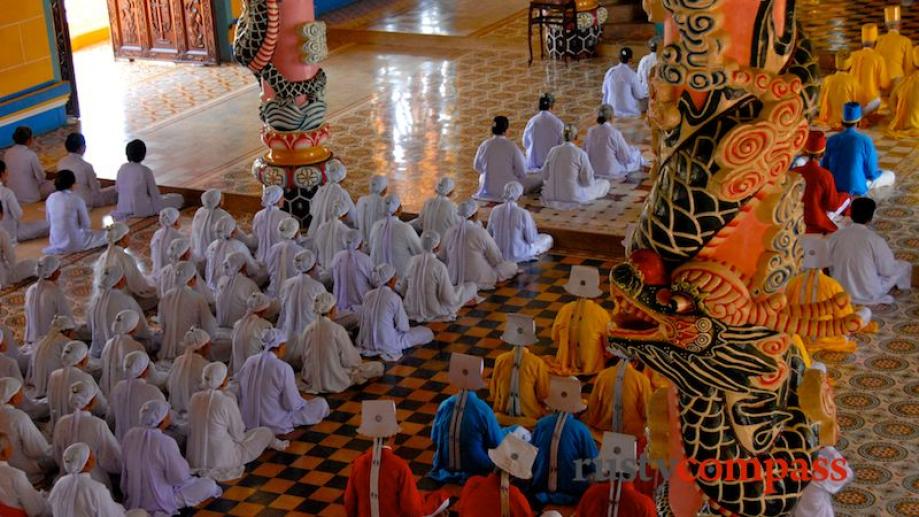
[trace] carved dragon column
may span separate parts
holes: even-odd
[[[326,108],[325,94],[326,76],[319,63],[327,57],[325,22],[315,21],[313,0],[246,0],[238,22],[234,50],[235,60],[252,71],[261,86],[260,117],[263,123],[261,138],[268,151],[255,161],[251,170],[263,185],[281,185],[285,190],[286,208],[304,224],[308,223],[309,200],[317,187],[323,183],[327,172],[343,165],[324,144],[330,136],[330,126],[325,122]]]

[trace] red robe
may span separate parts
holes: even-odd
[[[805,181],[805,188],[803,197],[804,213],[804,219],[806,226],[806,233],[828,234],[836,231],[837,227],[827,215],[826,212],[834,212],[849,198],[848,194],[837,192],[835,181],[831,172],[821,167],[817,160],[809,160],[806,164],[793,170],[803,176]]]
[[[379,480],[380,506],[380,515],[387,517],[420,517],[434,513],[442,503],[450,497],[441,490],[423,494],[417,489],[415,478],[406,461],[399,457],[388,447],[384,447],[382,451]],[[370,484],[372,453],[372,448],[355,459],[351,466],[351,471],[344,495],[346,513],[348,517],[367,517],[371,516],[370,499]]]
[[[618,515],[622,517],[657,517],[656,506],[651,498],[637,491],[632,482],[625,482],[622,486]],[[575,517],[604,517],[608,514],[609,504],[610,481],[593,484],[583,495],[576,511]]]
[[[501,486],[500,474],[494,472],[486,476],[475,476],[470,478],[464,486],[459,501],[454,509],[458,512],[460,517],[501,517],[500,484]],[[518,488],[511,483],[509,490],[511,517],[533,517],[534,515],[526,498]]]

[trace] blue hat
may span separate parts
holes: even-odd
[[[861,120],[862,116],[862,110],[860,104],[856,102],[846,102],[843,108],[843,123],[855,123]]]

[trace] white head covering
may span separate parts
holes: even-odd
[[[224,215],[214,224],[214,231],[217,237],[221,239],[228,239],[231,237],[237,226],[235,219],[229,215]]]
[[[93,383],[82,381],[74,382],[70,387],[69,404],[72,409],[76,410],[80,410],[86,407],[93,400],[97,393],[97,386]]]
[[[59,314],[54,316],[52,320],[51,325],[52,330],[62,331],[65,330],[72,330],[76,329],[76,324],[72,317],[68,315],[63,315]]]
[[[228,372],[227,367],[223,362],[211,362],[202,370],[202,385],[207,389],[218,389],[223,384],[227,377]]]
[[[274,185],[264,187],[262,198],[262,206],[268,208],[277,205],[283,197],[283,190],[280,186]]]
[[[805,269],[822,269],[830,266],[828,242],[823,236],[816,234],[809,234],[807,235],[802,235],[800,241],[804,251],[803,265]]]
[[[177,261],[186,253],[191,249],[191,241],[183,236],[172,240],[167,249],[167,255],[171,262]]]
[[[228,276],[236,275],[247,262],[245,255],[240,252],[233,252],[226,256],[224,260],[224,273]]]
[[[275,328],[268,328],[263,330],[260,336],[259,336],[263,351],[269,351],[277,348],[288,341],[286,333],[279,329]]]
[[[167,416],[171,408],[169,404],[162,400],[149,400],[143,404],[140,410],[140,424],[149,428],[154,428],[159,426]]]
[[[601,296],[602,292],[599,287],[599,272],[597,268],[588,266],[575,265],[571,268],[569,280],[564,287],[567,292],[575,296],[583,298],[596,298]]]
[[[397,421],[395,401],[391,400],[366,400],[362,402],[362,413],[361,422],[357,432],[362,435],[373,438],[385,438],[398,434],[401,430]]]
[[[458,207],[458,215],[464,219],[468,219],[474,215],[478,210],[478,206],[474,200],[469,199],[461,203]]]
[[[325,164],[325,173],[329,182],[334,183],[339,183],[345,179],[346,175],[346,169],[343,163],[338,160],[331,160]]]
[[[477,390],[486,386],[482,378],[482,374],[484,367],[484,362],[482,357],[458,353],[452,353],[449,365],[448,378],[453,385],[459,389],[464,390]]]
[[[436,231],[430,230],[422,233],[421,238],[421,244],[423,249],[427,252],[431,252],[441,243],[441,237]]]
[[[508,434],[497,448],[488,450],[488,455],[496,466],[507,473],[516,478],[525,480],[532,478],[532,467],[538,453],[538,449],[517,436],[512,434]]]
[[[6,404],[22,389],[22,382],[17,379],[11,377],[8,377],[0,379],[0,404]]]
[[[516,181],[511,181],[506,184],[504,188],[504,196],[503,196],[506,201],[516,201],[523,195],[524,191],[522,184]]]
[[[183,343],[186,348],[195,351],[199,350],[206,345],[211,342],[211,336],[204,330],[197,327],[191,327],[186,333],[183,339]]]
[[[384,209],[387,215],[394,215],[397,211],[401,205],[401,201],[398,196],[394,194],[390,194],[384,198]]]
[[[249,296],[246,302],[247,310],[253,313],[263,311],[269,308],[271,304],[270,298],[261,292],[256,291]]]
[[[453,179],[449,177],[441,177],[438,181],[435,187],[436,194],[443,196],[447,196],[453,191],[455,187],[455,183]]]
[[[186,286],[192,279],[196,277],[197,269],[194,263],[187,261],[180,261],[175,267],[175,276],[174,280],[175,286]]]
[[[581,383],[577,377],[553,377],[550,378],[549,394],[545,402],[548,407],[554,410],[572,413],[577,413],[587,408],[581,398]]]
[[[113,245],[120,241],[130,233],[130,229],[125,223],[117,222],[106,228],[106,238],[109,245]]]
[[[213,210],[218,207],[222,199],[222,194],[220,190],[214,189],[209,189],[202,194],[201,199],[202,204],[204,208]]]
[[[388,186],[388,177],[380,175],[376,175],[371,177],[370,184],[370,192],[373,194],[380,194],[385,191]]]
[[[387,283],[394,277],[396,272],[394,267],[388,263],[382,263],[374,267],[371,276],[371,282],[374,287],[379,287]]]
[[[293,239],[301,229],[298,221],[292,217],[286,217],[278,223],[278,229],[279,233],[283,239]]]
[[[506,343],[516,346],[530,346],[538,341],[535,328],[535,322],[533,318],[529,316],[521,314],[506,314],[507,320],[502,338]]]
[[[126,355],[124,359],[124,365],[125,375],[127,379],[134,379],[139,377],[148,368],[150,363],[148,355],[144,352],[140,351],[135,351]]]
[[[334,216],[337,218],[340,218],[348,214],[350,210],[349,204],[339,199],[340,200],[335,200],[332,207]]]
[[[63,467],[67,474],[77,474],[81,472],[86,465],[90,457],[91,453],[90,447],[86,444],[81,442],[77,442],[69,446],[64,452],[62,458]]]
[[[310,250],[305,250],[296,254],[294,258],[294,264],[297,270],[301,273],[307,273],[315,267],[316,261],[316,254]]]
[[[112,331],[116,334],[127,334],[136,329],[140,321],[140,317],[138,313],[130,308],[119,312],[116,316],[112,324]]]
[[[88,356],[88,348],[86,344],[80,341],[70,341],[65,346],[61,354],[61,361],[65,367],[70,367],[75,366]]]
[[[36,265],[36,276],[43,279],[47,279],[60,269],[61,262],[58,256],[54,255],[41,256]]]
[[[314,312],[319,315],[327,315],[335,306],[336,301],[334,295],[325,291],[322,291],[314,298]]]
[[[174,225],[178,220],[180,215],[179,211],[173,207],[167,207],[162,209],[159,213],[159,221],[162,226],[166,227],[170,227]]]
[[[345,238],[346,242],[347,249],[351,250],[355,250],[359,247],[363,240],[363,236],[360,230],[356,229],[350,229],[346,234]]]
[[[117,264],[112,264],[107,266],[103,269],[99,283],[99,287],[103,289],[113,289],[124,277],[124,273],[122,267]]]

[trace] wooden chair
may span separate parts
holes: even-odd
[[[540,59],[545,59],[545,44],[544,27],[558,27],[563,33],[568,29],[577,30],[577,5],[576,0],[536,0],[530,2],[528,22],[528,44],[529,58],[528,65],[532,64],[533,59],[532,40],[533,26],[538,24],[539,30]],[[564,58],[567,62],[568,57],[567,46],[567,38],[563,38],[565,48],[562,49]]]

